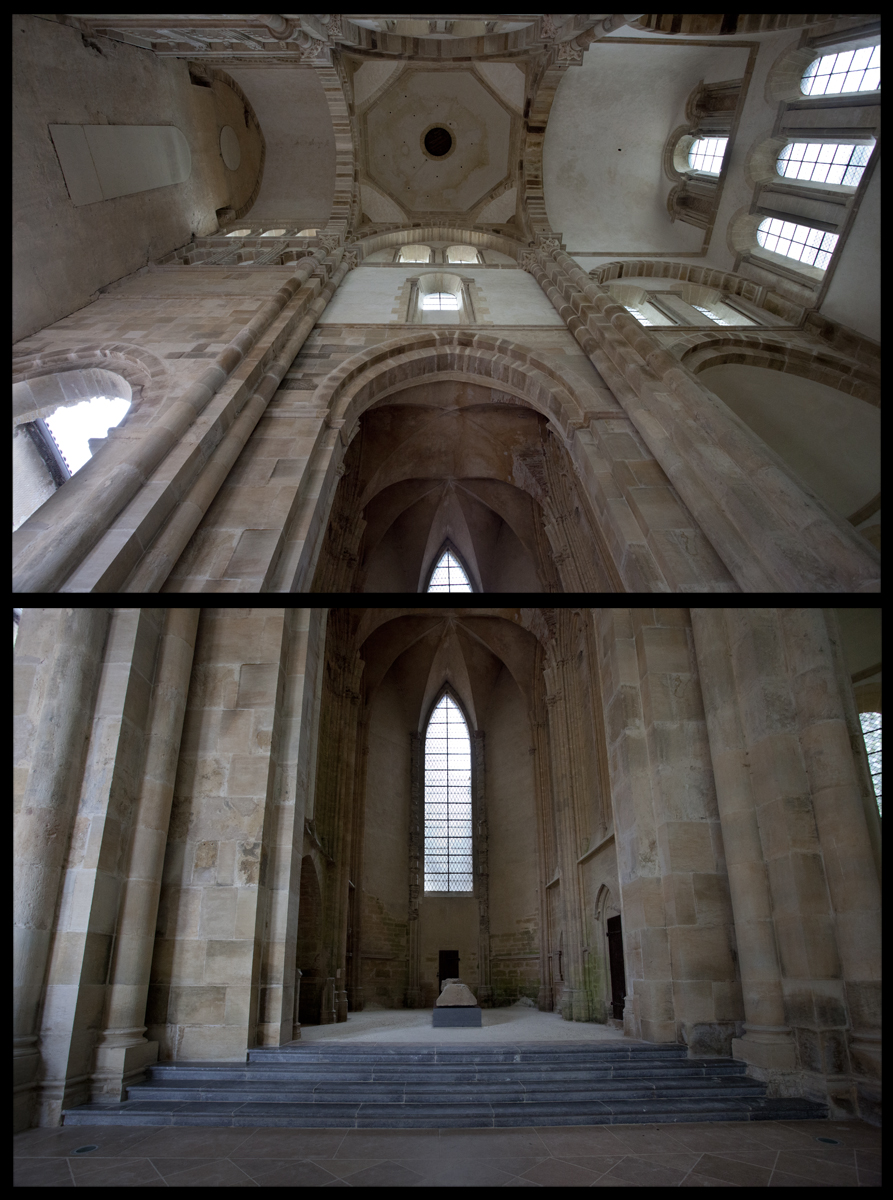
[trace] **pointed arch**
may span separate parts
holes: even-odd
[[[425,592],[471,592],[475,590],[472,584],[470,574],[459,553],[448,539],[442,546],[436,557],[428,577]]]
[[[470,728],[463,711],[449,688],[445,686],[432,709],[425,727],[424,744],[424,802],[423,806],[424,836],[424,892],[429,893],[471,895],[473,891],[471,744]]]

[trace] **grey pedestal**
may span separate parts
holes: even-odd
[[[482,1027],[481,1013],[482,1009],[478,1006],[435,1007],[433,1011],[433,1027]]]

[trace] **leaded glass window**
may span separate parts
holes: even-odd
[[[804,143],[794,142],[784,147],[777,159],[777,171],[782,177],[810,182],[850,185],[858,185],[871,153],[871,146],[833,143]]]
[[[427,592],[473,592],[472,588],[465,572],[456,558],[449,550],[445,550],[438,561],[432,573]]]
[[[429,311],[433,310],[437,311],[458,310],[460,306],[458,296],[452,293],[435,292],[427,294],[423,297],[421,306],[423,310]]]
[[[801,81],[801,91],[806,95],[826,95],[865,91],[877,91],[880,87],[880,46],[876,45],[855,50],[826,55],[815,60],[806,70]]]
[[[878,711],[869,713],[860,713],[859,717],[864,739],[879,812],[882,816],[881,748],[881,715]]]
[[[821,269],[826,269],[838,239],[838,235],[795,223],[774,218],[767,218],[761,222],[757,232],[758,244],[766,249]]]
[[[445,694],[434,709],[429,722],[425,742],[424,845],[424,891],[456,893],[472,893],[471,747],[467,726],[459,708],[449,695]]]
[[[719,138],[699,138],[692,145],[689,151],[689,164],[692,169],[708,174],[719,175],[728,140],[728,138],[723,137]]]

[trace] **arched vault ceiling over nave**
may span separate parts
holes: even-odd
[[[370,609],[353,611],[357,619],[356,643],[366,664],[364,674],[366,694],[369,698],[392,669],[414,690],[407,709],[424,716],[445,681],[450,683],[460,695],[472,719],[479,719],[496,678],[504,666],[527,699],[534,674],[536,638],[529,627],[543,621],[542,611],[534,617],[533,610],[517,609],[455,610]],[[412,671],[405,670],[411,660]]]
[[[711,83],[742,78],[748,65],[750,48],[731,42],[721,45],[613,36],[591,44],[580,66],[564,73],[549,114],[543,150],[543,178],[546,209],[552,229],[560,231],[569,252],[597,247],[607,252],[682,252],[699,250],[703,241],[703,230],[668,218],[666,199],[670,184],[663,172],[663,151],[670,133],[686,121],[686,102],[700,81]]]

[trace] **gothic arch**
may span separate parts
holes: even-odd
[[[495,404],[515,404],[539,412],[569,458],[568,487],[573,498],[568,501],[561,481],[561,491],[551,495],[548,471],[541,479],[537,465],[519,462],[515,484],[544,508],[550,499],[558,506],[549,516],[555,563],[568,590],[624,590],[606,541],[594,518],[595,499],[582,484],[586,467],[575,441],[576,431],[586,428],[585,401],[576,384],[553,364],[522,346],[499,337],[468,331],[433,330],[362,351],[342,363],[318,388],[313,402],[329,413],[328,424],[340,437],[341,454],[332,455],[320,505],[315,542],[308,539],[293,587],[298,588],[312,581],[332,516],[336,485],[344,470],[343,457],[359,429],[360,418],[370,409],[409,388],[449,381],[487,386]],[[362,531],[353,521],[355,543],[336,546],[334,559],[354,562]],[[592,562],[583,562],[577,539],[587,546]],[[327,576],[314,584],[326,591],[332,582]],[[344,519],[336,522],[343,535]]]

